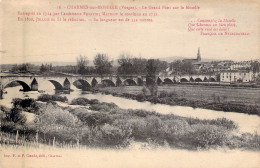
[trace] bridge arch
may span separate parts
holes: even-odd
[[[9,84],[15,82],[19,83],[23,88],[23,91],[27,92],[25,91],[31,91],[31,89],[29,85],[25,82],[20,80],[15,80],[8,82],[4,87],[5,89],[8,85]]]
[[[104,79],[103,81],[102,79],[102,84],[105,86],[114,86],[112,87],[116,86],[114,82],[112,80],[108,79]]]
[[[63,86],[58,82],[54,80],[49,80],[54,86],[56,91],[57,90],[62,90],[63,88]]]
[[[167,78],[164,79],[164,84],[173,84],[173,81],[171,79]]]
[[[130,86],[134,86],[138,84],[132,79],[126,79],[123,83],[125,84],[123,85]]]
[[[80,86],[76,86],[80,89],[85,90],[89,90],[87,89],[91,87],[91,86],[88,81],[81,79],[79,79],[73,82],[74,86],[76,82],[78,82],[82,85],[79,87]]]
[[[204,77],[204,80],[202,81],[207,82],[208,81],[207,77]]]
[[[190,82],[185,78],[181,78],[180,81],[181,82]]]
[[[195,82],[202,82],[202,79],[201,78],[197,78],[196,77]]]
[[[211,77],[209,79],[210,82],[216,82],[215,78]]]

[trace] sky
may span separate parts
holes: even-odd
[[[5,64],[31,62],[74,62],[79,55],[85,55],[90,61],[98,53],[104,53],[114,60],[118,58],[121,53],[128,53],[136,57],[151,58],[160,58],[176,56],[180,57],[195,58],[197,54],[198,47],[200,47],[202,59],[215,59],[240,61],[260,58],[260,24],[259,1],[230,1],[225,0],[219,1],[206,1],[202,0],[195,2],[167,0],[158,2],[154,1],[105,1],[83,1],[79,0],[69,1],[37,1],[27,0],[22,2],[15,0],[3,0],[0,4],[0,34],[1,38],[0,49],[0,63]],[[63,9],[61,10],[57,9],[58,4],[64,6],[77,4],[100,5],[112,4],[116,5],[145,6],[156,6],[160,5],[177,6],[195,6],[199,6],[200,10],[156,10],[158,16],[153,18],[153,22],[147,22],[143,23],[137,22],[112,23],[94,22],[42,22],[38,23],[17,21],[18,11],[29,12],[80,12],[80,10]],[[249,36],[203,36],[198,32],[188,32],[188,22],[200,19],[225,19],[223,18],[235,19],[237,26],[234,30],[236,32],[248,32]],[[134,12],[144,12],[144,9],[139,9]]]

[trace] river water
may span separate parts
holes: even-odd
[[[196,108],[196,109],[190,107],[178,106],[174,106],[159,104],[153,104],[149,102],[139,102],[135,100],[128,99],[120,97],[116,97],[111,95],[104,95],[99,93],[93,94],[92,93],[86,94],[82,94],[82,91],[73,86],[71,87],[74,91],[69,94],[61,94],[67,97],[69,101],[75,98],[81,97],[85,97],[89,99],[97,99],[102,102],[112,102],[119,106],[120,108],[125,109],[142,109],[150,111],[154,111],[163,114],[174,114],[179,116],[196,118],[203,119],[213,119],[225,117],[226,118],[232,120],[237,123],[241,132],[247,132],[252,133],[257,132],[259,135],[260,129],[260,117],[256,115],[251,115],[239,113],[231,112],[216,111],[212,110]],[[7,94],[4,95],[4,99],[0,100],[0,104],[4,105],[11,108],[11,100],[14,98],[24,98],[28,97],[32,98],[36,98],[42,93],[36,92],[24,92],[18,91],[23,88],[19,86],[11,88],[6,88]],[[49,82],[44,83],[46,84],[41,85],[42,88],[39,87],[39,90],[42,90],[49,94],[53,94],[55,93],[53,85]]]
[[[151,168],[164,167],[181,167],[185,168],[190,167],[212,167],[216,168],[221,167],[259,167],[259,152],[255,151],[250,151],[223,149],[217,149],[205,151],[197,151],[181,150],[168,148],[150,149],[144,148],[136,142],[128,149],[115,150],[93,149],[86,148],[86,150],[82,149],[68,149],[52,148],[48,147],[44,148],[28,148],[20,147],[19,149],[13,148],[6,148],[3,150],[5,154],[17,155],[23,153],[26,155],[29,154],[40,155],[45,154],[46,156],[55,154],[62,157],[56,158],[49,157],[39,158],[8,158],[0,157],[1,162],[3,167],[18,167],[25,164],[29,167],[48,167],[48,165],[55,165],[55,167],[105,167],[123,167],[127,168],[136,167],[147,167]],[[241,131],[252,133],[260,129],[260,117],[255,115],[251,115],[228,112],[223,112],[201,109],[194,109],[189,107],[173,106],[156,104],[152,104],[148,102],[140,102],[119,97],[115,97],[110,95],[94,94],[84,94],[79,90],[73,87],[74,91],[66,95],[70,101],[75,98],[80,97],[85,97],[91,99],[97,99],[102,102],[113,102],[121,108],[143,109],[151,111],[155,111],[159,113],[166,114],[172,113],[180,116],[191,117],[196,117],[202,119],[211,119],[223,117],[233,120],[239,125]],[[20,86],[6,89],[8,93],[4,95],[4,99],[0,100],[0,104],[10,107],[12,106],[11,102],[12,98],[23,98],[27,97],[36,98],[41,94],[37,92],[19,92]],[[45,93],[54,94],[54,88],[47,83],[46,85]],[[251,160],[248,162],[248,157]]]

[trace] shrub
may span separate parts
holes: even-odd
[[[107,124],[106,124],[99,129],[96,129],[98,128],[93,129],[90,139],[90,143],[96,146],[109,147],[125,147],[129,145],[131,141],[131,131],[127,129],[124,129],[124,127],[120,127]]]
[[[136,96],[136,100],[140,102],[142,102],[146,100],[146,96],[145,98],[144,94],[139,94],[137,95]]]
[[[178,97],[178,95],[176,91],[172,91],[168,93],[168,96],[171,97]]]
[[[142,92],[145,97],[149,91],[148,90],[145,86],[142,88]]]
[[[43,110],[43,111],[39,117],[41,121],[42,122],[50,124],[63,125],[68,127],[72,127],[75,126],[76,120],[77,122],[77,117],[73,116],[69,111],[65,110],[64,110],[60,107],[56,105],[50,103],[46,105],[46,106]]]
[[[91,99],[90,101],[89,99],[89,104],[98,104],[100,102],[96,99]]]
[[[209,124],[213,125],[220,126],[224,127],[229,130],[233,130],[238,128],[237,124],[234,123],[234,121],[224,118],[216,118],[218,119],[211,120],[210,119]]]
[[[89,126],[90,127],[95,127],[103,125],[106,123],[112,123],[110,116],[106,113],[102,112],[88,112],[86,109],[82,109],[79,108],[71,110],[71,113],[77,117],[82,123]]]
[[[50,101],[54,101],[67,102],[68,100],[66,96],[55,95],[43,94],[39,96],[37,100],[40,101],[46,102]]]
[[[159,98],[163,98],[168,97],[168,95],[167,91],[161,91],[159,95]]]
[[[84,106],[88,105],[90,101],[86,98],[81,97],[79,98],[73,99],[70,104],[73,105],[80,105]]]
[[[128,98],[133,98],[133,95],[128,93],[122,93],[122,96]]]
[[[57,132],[68,132],[64,130],[73,130],[77,125],[77,123],[78,119],[70,113],[68,111],[64,110],[56,105],[49,103],[43,108],[41,113],[39,114],[41,115],[37,115],[35,119],[35,130],[38,129],[40,133],[44,134],[44,138],[45,140],[45,135],[49,135],[53,136],[58,135]],[[64,137],[70,135],[70,137],[72,133],[66,133],[66,135],[64,135]]]
[[[9,132],[10,133],[14,131],[15,129],[16,124],[14,122],[6,121],[2,121],[1,124],[1,131],[5,132]]]
[[[16,130],[24,129],[22,128],[24,127],[26,122],[26,118],[24,114],[23,115],[21,109],[15,108],[9,109],[5,107],[1,106],[0,107],[0,117],[1,131],[8,132],[14,132]]]
[[[105,113],[101,112],[95,112],[91,113],[85,114],[83,118],[81,118],[81,122],[82,121],[86,124],[91,127],[95,127],[103,125],[107,123],[110,123],[111,121],[109,115]]]
[[[183,119],[175,119],[173,120],[168,120],[164,121],[164,122],[166,126],[165,130],[166,134],[166,138],[169,143],[171,144],[175,144],[176,142],[184,140],[185,137],[184,137],[187,132],[190,132],[191,129],[188,123],[188,122]]]
[[[73,109],[69,109],[70,112],[74,115],[78,117],[79,119],[83,117],[81,116],[85,114],[85,113],[89,113],[87,109],[83,108],[85,109],[81,108],[75,108]]]
[[[108,112],[112,110],[113,109],[118,108],[118,106],[114,103],[109,103],[101,102],[103,103],[96,104],[92,104],[90,107],[91,110],[95,111]]]
[[[26,99],[14,98],[12,101],[12,103],[14,107],[14,108],[18,108],[27,112],[30,112],[37,113],[38,109],[39,111],[39,106],[36,101],[35,99],[30,98]]]
[[[145,140],[150,137],[147,135],[148,133],[145,128],[146,128],[147,123],[144,118],[137,118],[135,119],[131,119],[127,120],[127,124],[130,125],[130,129],[131,127],[133,137],[138,140]]]
[[[26,118],[24,114],[22,114],[22,110],[21,110],[17,108],[12,108],[10,112],[10,115],[8,116],[7,117],[8,120],[18,124],[22,124],[22,125],[26,122]]]
[[[165,138],[165,126],[166,126],[163,121],[159,118],[154,116],[150,116],[152,117],[148,117],[147,120],[146,131],[150,137],[149,138],[153,140],[155,140],[159,143],[163,143]]]
[[[151,112],[152,111],[148,111],[140,109],[132,110],[134,109],[128,109],[126,112],[132,116],[140,117],[155,116],[160,116],[160,114],[153,111]]]
[[[44,137],[40,136],[43,142],[45,142],[52,141],[54,138],[55,136],[55,141],[62,143],[65,142],[71,142],[75,143],[81,138],[77,135],[79,134],[79,130],[77,128],[71,127],[62,127],[57,125],[53,125],[51,129],[47,130],[49,131],[42,136]]]
[[[128,120],[127,123],[131,127],[134,138],[141,140],[147,140],[148,138],[152,140],[154,140],[159,143],[163,143],[164,142],[165,134],[165,125],[161,120],[160,118],[154,116],[150,116],[150,117],[139,119],[141,118],[132,119]]]
[[[149,98],[150,102],[156,104],[158,101],[159,100],[158,97],[154,96],[153,96]]]
[[[231,120],[224,118],[220,118],[209,120],[205,119],[203,120],[196,118],[186,118],[186,119],[190,125],[203,124],[207,124],[223,127],[229,130],[233,130],[238,128],[237,124],[235,123]]]
[[[5,107],[0,105],[0,121],[4,121],[5,119],[7,114],[9,113],[10,109],[9,109]]]
[[[231,141],[230,140],[228,145],[231,147],[252,149],[255,150],[259,150],[260,148],[260,136],[256,133],[252,134],[246,133],[244,133],[240,136],[233,136],[232,140]]]
[[[207,148],[212,145],[221,146],[225,145],[229,140],[229,135],[227,134],[231,133],[226,129],[223,127],[219,127],[214,125],[200,124],[195,124],[197,125],[192,125],[192,130],[189,134],[189,138],[191,143],[196,146],[199,147]]]

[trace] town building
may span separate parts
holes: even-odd
[[[227,71],[222,71],[220,74],[220,82],[236,83],[240,83],[241,82],[246,83],[250,82],[255,81],[255,79],[258,74],[256,74],[249,70],[225,70]]]
[[[183,62],[192,62],[190,63],[200,62],[201,60],[200,48],[198,48],[197,57],[196,59],[183,59]]]
[[[240,62],[235,62],[230,65],[230,70],[236,70],[240,69],[243,70],[241,69],[245,70],[249,70],[251,67],[252,61],[244,61]]]

